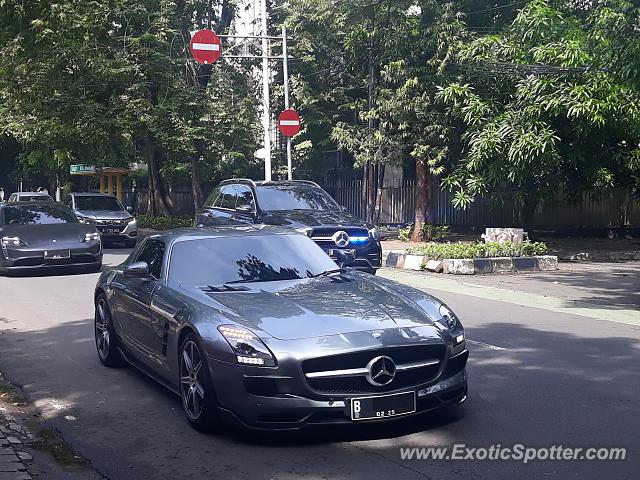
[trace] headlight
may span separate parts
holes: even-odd
[[[130,217],[126,219],[125,220],[125,221],[127,224],[136,223],[136,219],[134,217]]]
[[[78,219],[81,223],[88,224],[92,224],[96,222],[92,219],[87,217],[79,216],[81,215],[76,215]]]
[[[378,240],[379,238],[379,234],[376,228],[375,227],[370,229],[369,228],[368,234],[369,232],[369,237],[375,240]]]
[[[275,358],[266,346],[254,333],[247,329],[240,327],[229,325],[224,325],[217,328],[229,344],[236,355],[237,361],[242,364],[271,367],[275,365]]]
[[[8,236],[2,238],[2,246],[6,248],[8,246],[14,246],[27,245],[18,237],[8,237]]]
[[[95,232],[93,233],[86,233],[83,241],[85,242],[96,241],[100,240],[100,236],[99,233]]]
[[[462,329],[462,325],[455,315],[447,306],[443,304],[439,308],[439,312],[442,318],[442,322],[448,329],[452,333],[457,330]]]

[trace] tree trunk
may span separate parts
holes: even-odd
[[[524,202],[520,210],[520,221],[522,226],[524,230],[528,234],[528,238],[532,239],[535,236],[533,232],[533,218],[534,214],[539,202],[539,198],[538,195],[530,191],[526,195]]]
[[[203,196],[200,184],[199,172],[199,168],[198,161],[204,159],[200,155],[197,160],[194,155],[191,159],[192,183],[192,189],[194,205],[194,212],[196,215],[203,203]]]
[[[380,221],[382,201],[382,191],[384,183],[385,165],[381,164],[379,167],[378,171],[377,186],[376,195],[375,216],[375,220],[374,225],[379,225]]]
[[[416,193],[415,212],[414,227],[411,241],[416,242],[421,241],[421,230],[424,223],[432,221],[430,213],[431,190],[431,175],[426,164],[422,161],[418,160],[416,163]]]
[[[151,138],[148,134],[145,139],[146,147],[146,154],[149,173],[149,210],[151,215],[171,215],[174,210],[174,205],[165,184],[160,175],[160,162],[156,146]]]

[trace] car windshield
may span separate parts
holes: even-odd
[[[259,203],[262,209],[266,211],[297,210],[335,210],[339,208],[335,201],[323,190],[316,186],[308,184],[295,184],[293,185],[259,185],[256,189]]]
[[[75,206],[76,210],[90,210],[113,211],[120,211],[124,209],[115,197],[103,196],[75,196]]]
[[[175,284],[199,286],[216,286],[232,283],[264,282],[305,278],[317,275],[326,271],[335,270],[338,266],[311,240],[306,236],[291,234],[293,235],[253,235],[200,239],[177,242],[172,249],[169,270],[169,282]]]
[[[53,201],[52,197],[48,195],[26,195],[22,194],[18,196],[18,200],[24,202],[38,201],[49,202]]]
[[[62,205],[52,204],[51,205],[43,204],[44,205],[21,206],[7,206],[3,209],[4,223],[8,225],[52,224],[77,223],[79,222],[77,218],[72,211]]]

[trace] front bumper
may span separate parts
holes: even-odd
[[[317,241],[315,242],[329,254],[331,250],[352,250],[355,255],[355,260],[349,267],[367,271],[374,271],[382,267],[382,249],[379,240],[372,240],[363,245],[351,244],[348,247],[342,248],[337,247],[333,242]]]
[[[349,408],[351,398],[366,397],[374,394],[353,394],[321,395],[310,392],[304,381],[296,377],[278,374],[278,368],[271,369],[243,366],[209,358],[213,380],[221,413],[230,420],[247,428],[266,430],[291,430],[313,425],[351,424]],[[469,351],[464,351],[448,359],[448,365],[434,381],[398,390],[390,393],[416,391],[416,412],[408,415],[356,422],[367,423],[389,422],[416,415],[438,408],[459,405],[467,398],[467,384],[466,363]]]
[[[90,242],[82,242],[70,244],[60,244],[55,247],[55,251],[64,252],[60,258],[45,258],[45,250],[41,247],[33,247],[25,246],[4,248],[0,250],[0,268],[7,271],[45,268],[50,267],[52,268],[71,265],[76,266],[96,266],[101,264],[103,254],[100,240]],[[68,257],[65,255],[68,250]]]

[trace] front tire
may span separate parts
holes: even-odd
[[[187,419],[196,430],[203,431],[210,431],[215,429],[219,421],[215,394],[207,363],[207,358],[195,334],[189,333],[185,338],[180,349],[179,374],[180,388],[183,410]]]
[[[117,347],[117,339],[109,306],[104,294],[100,294],[96,300],[95,309],[95,319],[94,323],[95,341],[98,355],[100,360],[105,366],[112,367],[122,367],[125,363]]]

